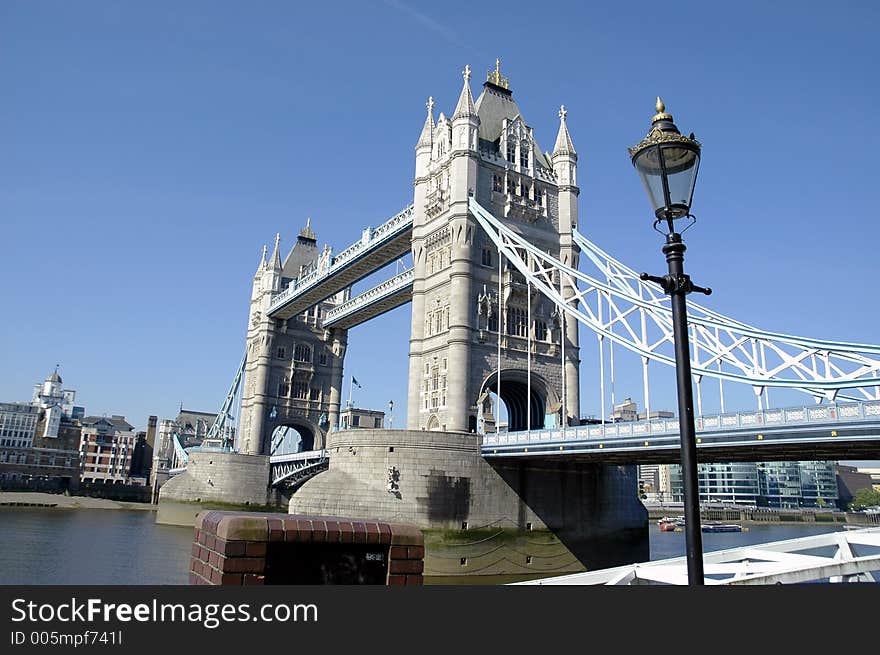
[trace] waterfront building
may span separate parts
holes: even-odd
[[[36,424],[39,417],[39,408],[29,403],[0,403],[0,447],[11,447],[25,449],[32,447]]]
[[[7,489],[20,488],[53,491],[76,488],[79,482],[79,447],[80,427],[78,419],[84,414],[84,409],[74,405],[75,391],[62,389],[62,380],[56,368],[43,382],[35,384],[31,402],[0,403],[0,485]]]
[[[61,422],[64,418],[76,420],[84,417],[84,408],[74,405],[76,391],[62,389],[62,379],[56,366],[55,370],[47,377],[43,383],[38,383],[34,385],[32,400],[33,405],[42,409],[44,413],[44,418],[40,435],[45,438],[54,438],[58,436]]]
[[[82,481],[99,482],[128,483],[129,479],[136,437],[133,426],[128,423],[123,416],[114,415],[110,417],[99,417],[91,416],[83,418],[80,445],[80,466]]]

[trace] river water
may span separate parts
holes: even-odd
[[[43,585],[103,584],[107,585],[188,584],[188,571],[193,533],[193,528],[156,524],[154,511],[102,509],[50,509],[0,508],[0,532],[3,546],[0,552],[0,584]],[[702,535],[704,552],[813,535],[840,530],[840,525],[758,524],[741,533],[706,533]],[[661,532],[653,520],[649,526],[651,560],[685,556],[685,532]]]

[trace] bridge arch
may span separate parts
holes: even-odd
[[[560,397],[551,384],[540,375],[532,373],[530,385],[528,372],[520,369],[502,369],[500,373],[500,396],[507,412],[509,431],[517,431],[544,428],[546,417],[558,414],[561,407]],[[495,408],[491,394],[498,395],[498,371],[488,375],[482,383],[476,404],[478,413],[483,417],[483,432],[493,431],[500,418],[495,416]]]
[[[324,442],[324,433],[319,427],[304,419],[287,419],[278,422],[271,428],[269,443],[265,451],[272,455],[309,451],[323,448]],[[295,444],[298,438],[299,444]]]

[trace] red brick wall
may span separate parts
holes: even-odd
[[[266,584],[266,555],[271,543],[290,542],[320,544],[369,544],[388,547],[386,585],[422,585],[423,579],[424,537],[414,525],[335,517],[316,517],[297,515],[212,511],[206,511],[199,514],[196,519],[190,571],[190,584],[239,585]]]

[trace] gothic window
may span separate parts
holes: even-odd
[[[301,382],[295,383],[293,388],[294,394],[293,394],[296,399],[304,400],[308,399],[310,391],[307,383]]]
[[[499,174],[493,174],[493,190],[497,192],[503,192],[503,176]]]
[[[512,335],[519,336],[526,336],[526,314],[524,310],[513,307],[508,310],[507,323],[507,332]]]
[[[277,352],[277,357],[282,359],[286,357],[286,348],[282,346],[283,347],[278,347]]]
[[[310,399],[313,401],[317,401],[319,400],[320,390],[319,388],[311,388],[310,391]]]
[[[548,339],[547,332],[547,325],[545,321],[541,320],[537,320],[535,323],[535,339],[541,341],[545,341]]]
[[[492,249],[488,247],[483,247],[481,254],[481,265],[489,267],[493,266],[492,259]]]
[[[311,348],[307,345],[300,344],[296,346],[294,352],[294,358],[296,361],[308,363],[312,361],[312,353]]]
[[[289,384],[286,378],[279,383],[278,390],[278,397],[288,397],[290,389]]]
[[[529,148],[527,144],[521,144],[520,149],[520,166],[523,168],[529,168]]]
[[[521,194],[524,198],[528,199],[530,195],[530,188],[528,184],[524,179],[521,186],[522,193]]]
[[[515,146],[512,142],[508,142],[507,147],[507,160],[512,163],[515,163],[516,159]]]
[[[321,365],[326,365],[327,363],[327,356],[326,352],[321,352],[319,356],[319,360]]]
[[[489,331],[494,332],[498,332],[498,320],[497,315],[493,313],[488,320],[488,327]]]

